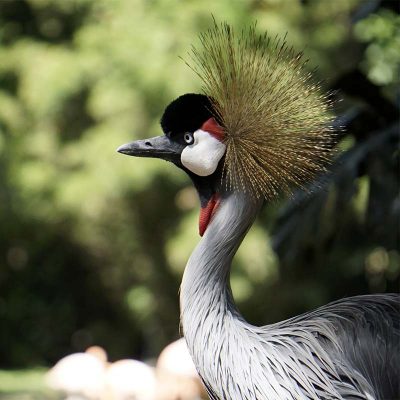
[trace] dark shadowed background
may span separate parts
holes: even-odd
[[[166,344],[179,336],[178,288],[186,260],[197,241],[198,198],[185,174],[159,160],[125,158],[114,151],[119,145],[134,139],[160,134],[159,119],[165,106],[179,94],[201,90],[199,80],[179,57],[185,57],[198,34],[212,24],[211,12],[218,21],[225,20],[238,29],[256,20],[259,32],[266,30],[273,36],[287,34],[287,41],[305,54],[325,89],[335,91],[337,126],[344,126],[332,171],[308,196],[298,192],[293,199],[281,199],[266,206],[235,258],[231,282],[238,305],[248,320],[258,325],[283,319],[344,296],[398,290],[400,269],[399,240],[399,108],[400,20],[397,0],[231,0],[215,1],[119,0],[0,0],[0,370],[0,399],[25,391],[28,399],[41,391],[39,381],[44,369],[65,355],[98,343],[106,349],[111,360],[129,357],[144,359],[155,357]]]

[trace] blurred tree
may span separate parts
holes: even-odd
[[[159,134],[158,121],[165,105],[181,93],[200,90],[200,83],[182,61],[198,33],[211,24],[210,12],[239,28],[258,19],[258,29],[282,35],[289,31],[288,40],[311,60],[310,69],[319,64],[318,76],[326,80],[325,86],[337,89],[344,100],[338,105],[339,122],[347,127],[340,144],[343,151],[332,172],[311,196],[298,195],[293,201],[275,203],[265,208],[260,223],[248,235],[236,259],[231,284],[244,314],[256,324],[277,320],[344,295],[397,289],[399,273],[398,230],[395,224],[399,211],[397,179],[398,148],[396,96],[398,73],[399,16],[387,1],[344,0],[332,2],[284,0],[197,2],[126,0],[21,0],[0,2],[0,364],[4,367],[53,362],[61,356],[94,343],[103,345],[113,358],[131,356],[142,357],[155,356],[162,346],[179,334],[178,288],[185,262],[197,239],[195,225],[198,209],[196,195],[184,174],[158,161],[129,159],[115,155],[115,147],[132,139]]]

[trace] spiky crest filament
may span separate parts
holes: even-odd
[[[203,91],[211,100],[216,118],[221,121],[225,131],[225,141],[227,148],[223,168],[223,174],[230,189],[243,190],[257,197],[263,196],[269,200],[282,192],[289,193],[296,187],[303,187],[322,171],[331,157],[333,132],[330,126],[332,118],[329,112],[330,104],[327,94],[321,94],[320,85],[313,82],[311,73],[305,69],[306,62],[302,53],[297,53],[287,45],[286,39],[272,38],[265,34],[257,34],[255,24],[237,36],[232,28],[226,23],[218,24],[215,20],[212,28],[200,35],[200,43],[198,47],[192,46],[190,66],[201,79]]]

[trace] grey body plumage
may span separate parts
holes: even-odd
[[[229,273],[231,260],[258,212],[260,201],[252,200],[242,192],[224,193],[218,211],[188,262],[181,287],[181,315],[184,334],[195,363],[213,399],[221,400],[302,399],[381,399],[396,398],[400,395],[399,386],[400,360],[399,295],[372,295],[352,297],[331,303],[316,310],[288,320],[264,327],[255,327],[245,321],[235,306],[229,286]]]

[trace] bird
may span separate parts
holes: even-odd
[[[158,357],[156,365],[156,372],[158,380],[158,389],[156,399],[159,400],[198,400],[206,398],[205,390],[188,350],[184,338],[181,338],[169,344],[163,349]]]
[[[46,376],[47,387],[65,394],[67,399],[98,400],[158,400],[156,396],[156,392],[159,385],[154,368],[141,361],[133,359],[123,359],[113,362],[107,362],[107,352],[100,346],[91,346],[84,352],[75,353],[68,355],[57,362],[54,367],[50,369]]]
[[[156,400],[157,380],[154,368],[141,361],[132,359],[122,359],[110,364],[107,369],[104,380],[104,390],[101,399],[104,400]]]
[[[84,352],[75,353],[68,355],[57,362],[54,367],[50,369],[46,376],[46,383],[51,389],[62,392],[70,398],[99,399],[104,391],[104,381],[107,365],[107,355],[104,349],[99,346],[91,346]]]
[[[289,194],[296,190],[306,190],[311,182],[325,172],[334,153],[335,133],[332,127],[331,100],[308,70],[303,55],[287,45],[285,38],[272,38],[267,34],[259,34],[255,25],[238,33],[227,22],[219,23],[214,20],[212,27],[200,35],[200,44],[193,47],[188,64],[202,81],[202,93],[186,93],[173,100],[165,109],[160,122],[164,134],[151,138],[138,140],[120,146],[116,151],[129,156],[158,158],[168,161],[187,173],[198,192],[200,203],[199,232],[201,239],[191,255],[184,270],[180,292],[181,321],[184,337],[197,370],[212,400],[231,400],[352,399],[363,400],[399,398],[400,354],[400,295],[395,293],[356,296],[340,299],[298,316],[265,326],[255,326],[246,321],[235,304],[229,281],[232,259],[264,203],[282,194]]]
[[[100,400],[200,400],[204,394],[202,390],[202,384],[191,359],[185,341],[181,339],[169,344],[160,354],[155,368],[141,361],[132,359],[123,359],[109,364],[105,374],[104,383],[104,390]]]

